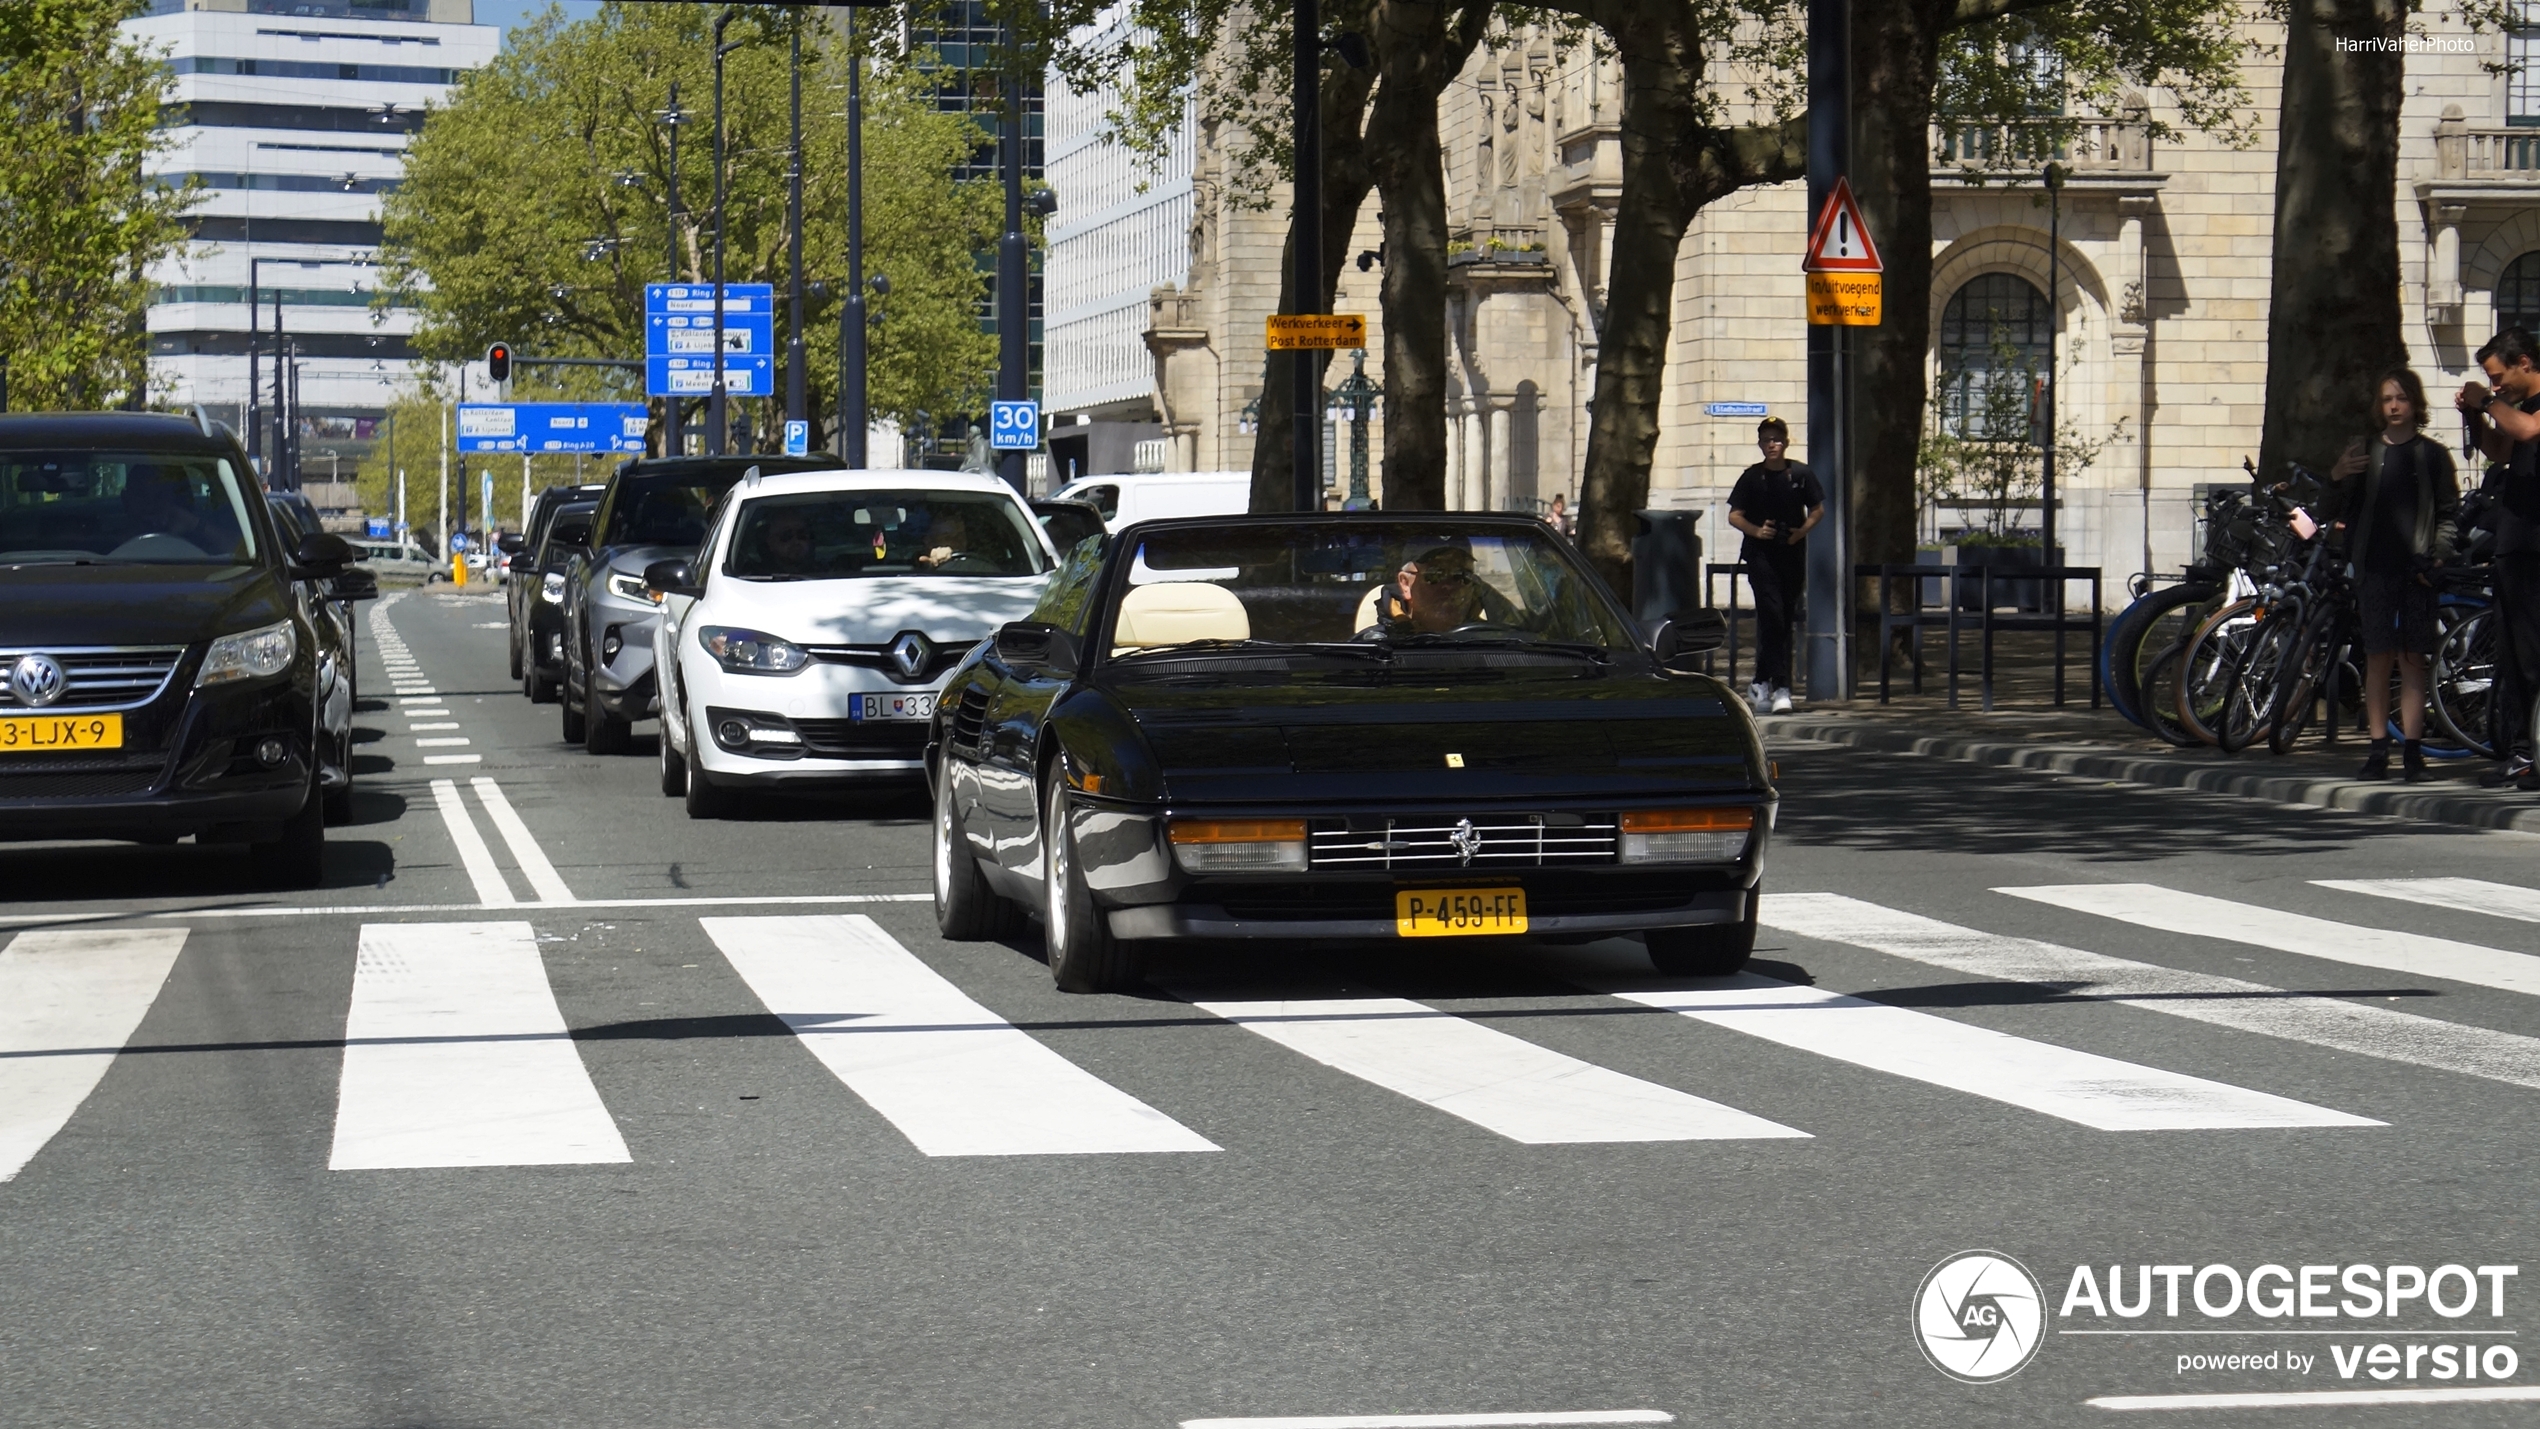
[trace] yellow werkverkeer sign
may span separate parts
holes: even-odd
[[[1806,278],[1808,322],[1815,325],[1878,326],[1882,320],[1882,274],[1876,273],[1833,272],[1808,272]]]
[[[1266,340],[1269,350],[1307,350],[1364,348],[1366,344],[1366,318],[1359,314],[1312,314],[1296,315],[1274,314],[1267,318]]]

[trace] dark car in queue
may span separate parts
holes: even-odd
[[[327,643],[342,652],[341,665],[347,700],[358,702],[358,626],[353,607],[356,600],[378,597],[377,575],[360,564],[360,551],[353,549],[354,563],[331,575],[307,576],[300,582],[308,598],[312,618],[332,625]],[[266,492],[266,502],[275,519],[282,550],[296,551],[308,535],[324,531],[320,516],[303,492]],[[340,822],[350,816],[350,763],[346,761],[347,776],[340,785],[329,785],[328,819]]]
[[[558,514],[569,506],[590,507],[605,493],[606,483],[548,486],[536,496],[521,531],[501,536],[497,546],[505,562],[510,679],[522,682],[524,693],[537,700],[530,669],[539,648],[531,632],[532,618],[540,602],[540,549]]]
[[[271,887],[311,887],[322,877],[327,817],[342,814],[350,792],[351,668],[320,584],[346,570],[354,555],[342,538],[322,531],[285,536],[233,434],[207,419],[147,414],[0,415],[0,785],[0,840],[115,838],[167,844],[183,837],[248,844],[258,880]]]
[[[563,608],[567,554],[589,546],[596,500],[571,502],[556,510],[536,544],[512,557],[511,586],[522,607],[522,691],[534,704],[557,701],[565,669],[565,618]]]
[[[1054,549],[1061,553],[1069,552],[1086,538],[1103,534],[1107,528],[1101,510],[1088,502],[1037,498],[1029,502],[1036,519],[1050,539]]]
[[[754,466],[768,473],[831,469],[836,459],[764,455],[639,458],[620,467],[609,482],[594,515],[590,543],[563,549],[564,666],[559,691],[562,738],[595,754],[625,753],[632,724],[658,713],[658,679],[653,667],[654,631],[661,594],[647,587],[643,573],[652,562],[692,558],[705,532],[707,518],[724,493]]]
[[[1070,992],[1116,988],[1137,978],[1146,943],[1198,939],[1340,940],[1451,936],[1583,939],[1638,933],[1661,971],[1720,976],[1741,967],[1753,946],[1759,873],[1777,805],[1757,731],[1742,703],[1690,659],[1720,642],[1718,614],[1694,611],[1641,630],[1565,541],[1531,518],[1472,515],[1317,514],[1148,521],[1076,547],[1029,620],[1005,626],[949,677],[932,731],[934,901],[943,933],[959,940],[1004,935],[1026,909],[1042,920],[1055,981]]]

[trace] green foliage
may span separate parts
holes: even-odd
[[[0,6],[0,360],[7,364],[9,406],[18,410],[99,407],[125,400],[146,389],[148,268],[181,245],[190,193],[165,190],[143,175],[143,164],[164,145],[157,126],[169,80],[157,58],[119,33],[118,23],[140,12],[140,0],[9,0]]]
[[[2065,156],[2084,116],[2120,114],[2127,92],[2162,88],[2185,124],[2241,147],[2255,141],[2257,118],[2242,79],[2242,64],[2254,55],[2252,43],[2234,34],[2239,7],[2214,0],[2071,0],[2062,4],[2029,8],[1944,34],[1933,113],[1961,121],[2020,124],[2021,134],[1988,154],[1960,156],[1973,167],[2034,167],[2045,158]],[[2152,140],[2174,140],[2179,130],[2155,112],[2145,115]]]
[[[1928,408],[1915,471],[1917,494],[1924,511],[1943,503],[1980,512],[1981,527],[1959,538],[1965,544],[2021,544],[2012,527],[2018,509],[2040,497],[2043,483],[2045,381],[2028,351],[2010,340],[2002,323],[1989,324],[1989,350],[1981,370],[1943,368]],[[2075,439],[2059,425],[2055,447],[2059,481],[2072,479],[2090,467],[2122,430],[2122,423],[2103,440]],[[1963,387],[1971,399],[1961,411],[1949,400],[1952,392]]]
[[[552,9],[428,117],[409,154],[405,183],[385,204],[384,300],[422,309],[416,348],[443,362],[473,359],[491,339],[511,339],[526,356],[640,357],[645,283],[678,278],[711,278],[713,225],[711,6],[610,3],[593,19],[568,24]],[[908,55],[883,52],[866,57],[864,149],[866,273],[887,275],[891,293],[872,303],[870,402],[877,419],[983,410],[996,344],[978,321],[1002,207],[995,184],[951,178],[987,138],[969,119],[937,110]],[[828,295],[806,304],[805,333],[813,414],[833,411],[846,243],[846,44],[809,12],[744,9],[725,37],[742,45],[726,59],[726,281],[785,282],[788,44],[794,24],[803,24],[804,257],[807,282],[825,283]],[[514,395],[627,399],[636,388],[602,369],[527,369],[515,383]],[[688,118],[679,139],[680,223],[671,224],[668,131],[658,120],[675,80]]]

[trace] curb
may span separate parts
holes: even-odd
[[[2168,756],[2132,753],[2094,744],[2022,742],[1924,733],[1904,728],[1882,728],[1842,719],[1779,717],[1764,727],[1767,743],[1790,740],[1841,745],[1874,752],[1938,758],[1967,763],[2195,791],[2490,830],[2540,833],[2540,801],[2513,793],[2462,793],[2442,788],[2268,772],[2229,756]]]

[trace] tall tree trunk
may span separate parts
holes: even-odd
[[[1445,303],[1448,240],[1445,184],[1437,115],[1439,95],[1461,70],[1484,33],[1491,7],[1486,0],[1384,0],[1373,13],[1374,45],[1380,82],[1366,126],[1366,147],[1383,214],[1384,412],[1383,502],[1389,510],[1438,510],[1445,506],[1445,393],[1448,369]]]
[[[2265,404],[2259,468],[2263,480],[2278,481],[2294,461],[2324,475],[2347,437],[2365,429],[2373,379],[2407,359],[2401,328],[2397,224],[2393,203],[2404,80],[2404,56],[2394,51],[2337,49],[2339,40],[2398,40],[2408,7],[2400,0],[2293,0],[2289,7],[2278,138]]]
[[[1853,135],[1849,178],[1884,264],[1882,324],[1850,330],[1854,390],[1851,475],[1852,549],[1858,562],[1909,562],[1917,546],[1918,504],[1915,476],[1928,396],[1932,254],[1930,129],[1940,39],[1955,7],[1944,0],[1865,0],[1852,10]]]
[[[1318,276],[1319,310],[1329,311],[1338,285],[1341,261],[1374,180],[1368,162],[1363,128],[1376,72],[1334,64],[1326,68],[1320,83],[1320,125],[1323,136],[1322,272]],[[1295,415],[1292,361],[1312,361],[1318,378],[1329,359],[1327,352],[1267,352],[1255,439],[1250,507],[1253,512],[1285,512],[1294,508],[1293,420]],[[1303,217],[1292,212],[1289,236],[1282,249],[1279,312],[1296,312],[1295,224]]]

